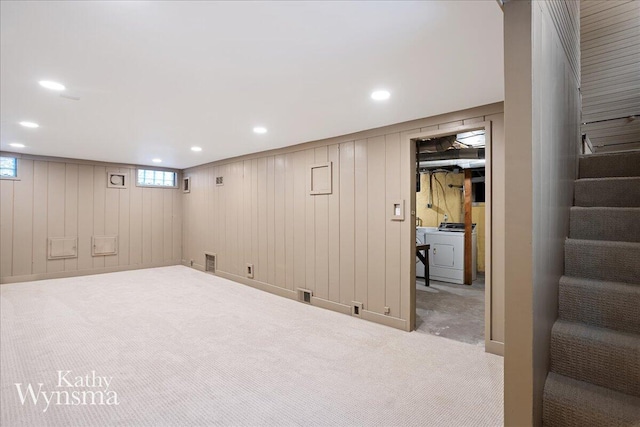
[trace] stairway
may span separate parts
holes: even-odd
[[[550,372],[545,383],[543,402],[543,422],[545,426],[640,426],[640,151],[590,155],[580,157],[579,178],[575,184],[574,206],[570,214],[570,234],[565,245],[565,275],[560,279],[559,294],[559,318],[552,328]]]

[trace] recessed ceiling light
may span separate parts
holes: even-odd
[[[25,127],[30,128],[38,128],[39,126],[37,123],[25,121],[21,121],[19,124]]]
[[[191,150],[195,152],[201,152],[202,150],[202,148],[197,146],[193,146],[192,148],[191,146]]]
[[[18,143],[11,143],[9,144],[11,147],[18,148],[24,148],[25,146],[24,144]]]
[[[158,158],[154,158],[153,160],[152,158],[152,162],[157,163],[161,163],[162,161],[162,160]]]
[[[372,99],[377,100],[385,100],[390,98],[390,92],[389,92],[385,90],[380,90],[372,92],[371,97]]]
[[[262,127],[258,126],[260,127],[254,127],[253,130],[254,133],[261,134],[267,133],[267,129],[264,127]]]
[[[44,81],[39,81],[39,84],[43,87],[52,90],[58,91],[62,91],[66,89],[65,86],[60,83],[52,81],[48,81],[42,80]]]

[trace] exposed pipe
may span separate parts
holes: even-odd
[[[463,149],[456,149],[448,150],[440,152],[428,153],[421,153],[418,155],[419,161],[441,160],[464,159],[485,159],[485,148],[465,148]]]

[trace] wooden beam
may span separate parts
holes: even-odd
[[[472,270],[473,268],[472,263],[473,259],[472,254],[472,181],[471,183],[472,173],[471,169],[464,169],[464,222],[465,226],[464,243],[464,283],[468,285],[472,285]]]

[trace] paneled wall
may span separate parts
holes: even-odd
[[[3,153],[3,155],[18,156],[18,180],[0,180],[0,279],[2,283],[69,276],[175,264],[181,261],[182,225],[182,201],[180,189],[142,188],[134,185],[135,167],[64,159],[30,157]],[[78,258],[48,260],[48,239],[52,237],[77,237]],[[118,250],[116,255],[92,257],[91,237],[102,235],[118,235]],[[107,170],[126,172],[131,180],[127,189],[107,188]]]
[[[601,152],[640,149],[640,120],[628,120],[628,116],[640,116],[640,2],[636,0],[592,0],[581,2],[581,62],[582,78],[581,86],[583,107],[582,130],[588,136],[595,152]]]
[[[576,1],[524,2],[505,2],[505,139],[506,173],[509,178],[506,182],[505,253],[506,296],[505,377],[505,425],[541,425],[543,387],[548,372],[550,335],[557,313],[559,279],[563,273],[564,242],[568,234],[570,209],[573,199],[573,184],[577,174],[577,160],[580,143],[580,83],[575,66],[578,39],[575,35],[579,6]]]
[[[411,215],[411,199],[416,190],[410,182],[416,167],[410,163],[408,134],[487,120],[494,120],[498,145],[502,144],[502,103],[484,107],[271,151],[213,163],[186,170],[184,174],[191,178],[191,192],[183,194],[184,220],[183,260],[185,264],[204,270],[205,252],[216,254],[216,274],[296,300],[298,287],[313,291],[312,304],[350,314],[353,301],[364,304],[362,317],[403,329],[412,329],[413,311],[410,291],[415,285],[415,276],[410,267],[415,265],[415,216]],[[310,195],[309,166],[326,162],[332,162],[332,193],[327,195]],[[405,222],[391,221],[392,203],[404,198]],[[495,337],[502,337],[504,325],[500,319],[495,325]],[[247,262],[254,265],[254,279],[245,277]],[[224,185],[216,185],[216,177],[223,177]],[[498,284],[495,292],[504,292],[504,284]],[[501,319],[502,311],[497,307],[497,317]]]

